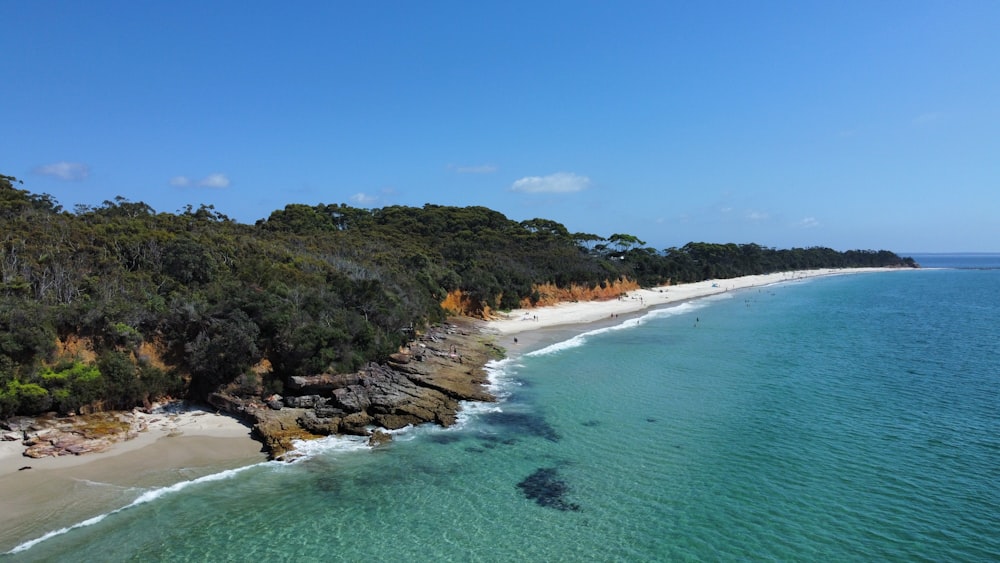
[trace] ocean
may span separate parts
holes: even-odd
[[[492,364],[492,382],[500,403],[467,404],[459,425],[449,429],[422,427],[399,432],[388,446],[369,450],[360,440],[332,439],[307,444],[307,457],[293,464],[269,462],[160,488],[132,491],[113,509],[72,526],[44,531],[3,557],[10,560],[193,561],[672,561],[676,560],[887,561],[1000,561],[1000,255],[917,255],[918,262],[931,269],[823,277],[733,292],[644,313],[614,326],[559,334],[539,350]]]

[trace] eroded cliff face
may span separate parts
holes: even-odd
[[[603,301],[615,299],[628,292],[640,289],[640,285],[636,282],[625,278],[621,278],[613,281],[607,280],[603,283],[595,286],[572,284],[566,287],[560,287],[551,283],[532,285],[532,297],[527,297],[520,300],[519,307],[526,309],[555,305],[564,302],[593,301]],[[447,294],[441,305],[443,309],[453,314],[481,319],[492,319],[496,313],[496,304],[477,300],[458,289]]]
[[[480,323],[470,319],[457,319],[450,323],[432,328],[417,338],[385,364],[368,364],[363,370],[349,374],[328,374],[294,378],[287,384],[285,396],[270,396],[263,401],[242,399],[222,393],[214,393],[207,399],[216,408],[245,417],[254,424],[254,434],[261,440],[273,458],[280,459],[293,449],[292,441],[302,439],[312,439],[333,434],[370,435],[373,441],[385,440],[385,435],[376,433],[375,428],[398,429],[412,424],[433,423],[448,427],[455,422],[460,400],[491,401],[495,399],[484,389],[487,381],[484,364],[502,353],[493,346],[491,338],[482,333]]]

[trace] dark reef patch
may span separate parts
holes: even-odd
[[[494,448],[500,445],[513,445],[518,443],[517,438],[503,438],[493,435],[481,435],[479,438],[482,443],[483,447]]]
[[[554,442],[559,441],[561,437],[548,423],[543,416],[531,413],[507,412],[494,412],[485,415],[485,421],[489,424],[506,427],[517,434],[538,436]]]
[[[449,444],[457,442],[463,439],[463,437],[456,433],[432,433],[427,436],[427,438],[430,442],[438,444]]]
[[[600,425],[601,421],[593,419],[585,421],[580,424],[585,427],[596,427]]]
[[[517,485],[526,497],[533,500],[541,506],[564,511],[580,511],[579,504],[568,502],[565,498],[569,489],[565,481],[559,478],[557,468],[540,468],[526,478]]]

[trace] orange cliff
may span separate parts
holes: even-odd
[[[595,286],[572,284],[567,287],[559,287],[552,283],[536,284],[532,286],[532,297],[522,298],[519,304],[520,308],[527,309],[550,306],[565,302],[605,301],[615,299],[622,295],[641,288],[637,282],[622,277],[613,282],[607,281]],[[494,317],[495,305],[501,300],[499,295],[493,304],[477,300],[459,290],[455,290],[448,293],[446,297],[441,303],[441,307],[450,313],[489,320]]]

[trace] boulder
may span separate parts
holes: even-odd
[[[308,395],[285,397],[283,399],[286,406],[293,408],[314,408],[318,405],[326,404],[328,400],[320,396],[321,395]]]
[[[346,413],[341,409],[328,405],[324,404],[322,405],[318,405],[312,410],[318,418],[329,418],[342,416]]]
[[[358,373],[350,374],[325,374],[310,376],[295,376],[291,378],[288,384],[289,389],[300,392],[303,394],[315,394],[326,395],[335,389],[344,387],[358,383]]]
[[[347,415],[341,419],[340,430],[342,433],[361,436],[369,435],[367,427],[372,424],[373,421],[371,416],[363,412],[358,412]]]
[[[305,429],[314,434],[321,435],[332,435],[339,433],[341,420],[339,417],[318,417],[314,411],[306,410],[297,420],[300,425]]]
[[[392,435],[386,432],[377,429],[371,432],[368,442],[369,447],[377,447],[392,441]]]

